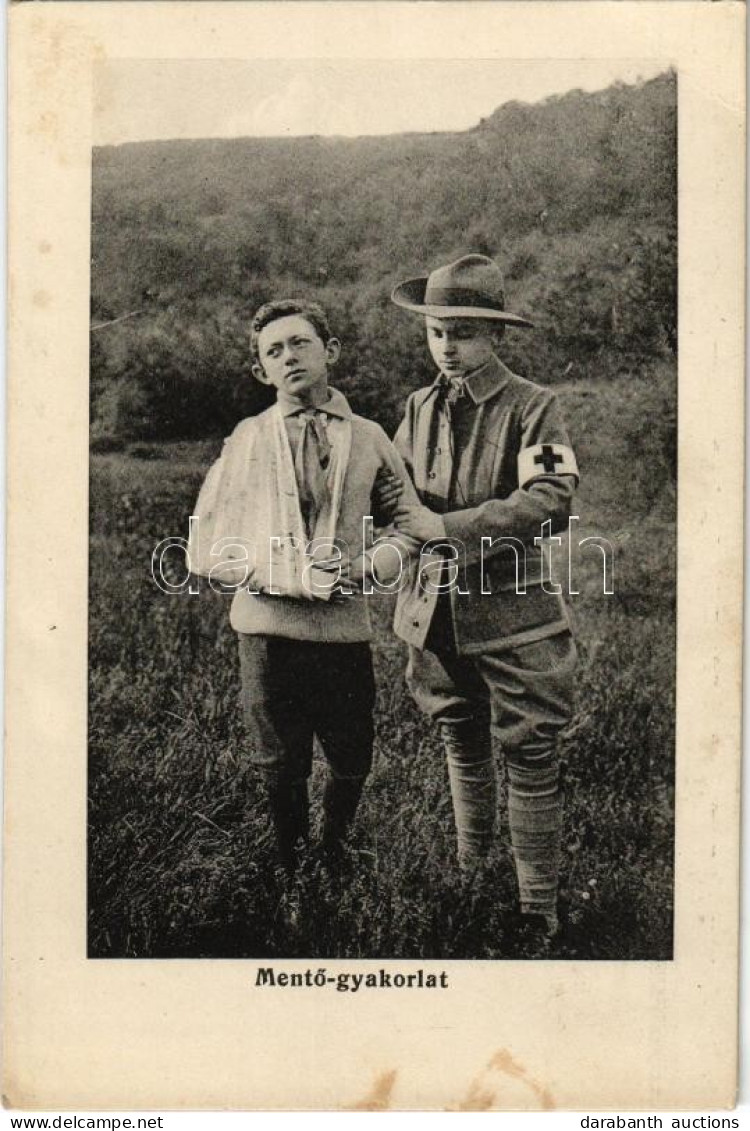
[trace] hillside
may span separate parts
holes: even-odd
[[[255,306],[273,295],[305,293],[326,304],[345,347],[337,382],[356,406],[392,429],[407,391],[430,377],[418,321],[392,308],[387,298],[393,282],[473,249],[498,257],[507,272],[510,306],[533,317],[537,330],[508,337],[506,357],[517,369],[540,381],[635,371],[676,347],[676,76],[667,74],[637,86],[617,85],[596,94],[574,92],[533,105],[507,103],[467,132],[350,139],[326,138],[209,140],[140,143],[98,148],[93,155],[92,248],[92,321],[96,324],[136,309],[144,313],[91,335],[92,420],[95,434],[152,440],[225,433],[239,417],[266,404],[265,395],[249,378],[246,323]]]

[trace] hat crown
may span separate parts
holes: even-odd
[[[436,269],[428,277],[425,292],[425,303],[453,303],[465,301],[470,305],[476,305],[478,300],[488,303],[499,310],[503,310],[505,300],[503,275],[500,269],[492,259],[478,254],[469,254],[448,265]]]
[[[452,263],[439,267],[430,274],[412,278],[396,285],[391,294],[392,302],[415,313],[437,318],[473,318],[499,322],[518,327],[529,327],[533,324],[527,319],[506,310],[503,276],[499,267],[492,259],[480,254],[474,253],[464,256]]]

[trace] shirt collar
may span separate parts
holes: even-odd
[[[464,388],[476,406],[494,397],[506,383],[512,375],[510,370],[494,353],[483,366],[469,374],[464,381]],[[432,390],[437,391],[443,380],[442,372],[433,383]]]
[[[345,420],[351,419],[352,411],[344,395],[334,388],[329,388],[329,400],[316,407],[315,411],[331,416],[335,416]],[[305,407],[283,399],[279,397],[277,403],[283,417],[289,417],[306,411]]]

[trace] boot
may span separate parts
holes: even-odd
[[[547,924],[548,934],[553,935],[558,929],[557,907],[563,811],[563,797],[556,751],[549,749],[545,751],[517,752],[508,758],[508,816],[519,890],[521,915],[525,917],[543,917]]]
[[[346,834],[356,814],[365,781],[365,777],[353,778],[337,778],[330,773],[325,784],[323,799],[323,810],[324,816],[322,838],[322,846],[325,854],[333,857],[340,856]]]
[[[297,865],[297,848],[300,840],[307,840],[309,833],[309,804],[307,779],[294,780],[278,774],[266,774],[264,778],[264,791],[274,833],[280,863],[288,874],[293,874]]]
[[[496,772],[488,726],[472,719],[441,722],[441,731],[447,762],[456,830],[459,866],[464,873],[471,875],[480,870],[485,861],[493,840],[497,802]]]

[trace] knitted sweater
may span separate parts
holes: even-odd
[[[306,600],[253,591],[251,585],[236,592],[231,607],[230,620],[232,627],[240,633],[272,635],[307,641],[346,643],[371,640],[372,633],[366,598],[358,592],[350,596],[336,596],[329,600]],[[335,540],[344,557],[354,561],[370,548],[364,531],[373,525],[364,521],[372,512],[371,496],[376,476],[381,467],[389,469],[405,484],[404,502],[418,502],[403,462],[381,427],[374,422],[353,414],[346,404],[346,409],[351,425],[351,444],[341,497]],[[226,442],[220,461],[209,471],[211,476],[221,475],[221,462],[235,458],[262,422],[262,415],[241,422]],[[389,547],[384,553],[378,552],[376,563],[387,560],[391,574],[400,551],[406,571],[405,540],[385,536],[379,544]],[[340,404],[345,398],[336,394]]]

